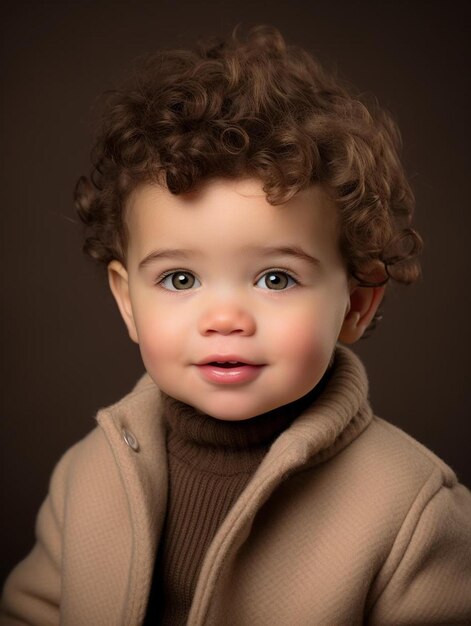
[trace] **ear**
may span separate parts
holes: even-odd
[[[138,337],[133,315],[129,290],[128,273],[124,266],[117,260],[112,260],[108,266],[108,277],[110,288],[118,306],[119,310],[128,330],[130,338],[138,344]]]
[[[338,339],[344,343],[350,344],[355,342],[360,339],[371,322],[380,304],[385,292],[385,286],[371,287],[355,286],[350,293],[350,305],[346,315]]]

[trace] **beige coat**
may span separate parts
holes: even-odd
[[[372,415],[367,399],[367,380],[361,363],[346,349],[338,348],[333,376],[322,396],[279,437],[220,528],[204,560],[188,623],[192,626],[350,626],[358,624],[404,625],[433,624],[471,624],[471,495],[444,463],[405,433]],[[110,408],[98,412],[98,427],[66,453],[54,471],[48,496],[37,519],[37,544],[29,556],[15,568],[5,586],[1,626],[22,624],[74,626],[137,626],[143,621],[153,568],[153,558],[166,510],[167,466],[158,390],[146,375],[131,394]]]

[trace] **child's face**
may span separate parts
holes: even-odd
[[[109,267],[112,287],[133,341],[138,342],[146,369],[157,385],[168,394],[217,418],[225,420],[244,420],[300,398],[319,382],[328,366],[345,317],[350,307],[350,290],[344,263],[338,249],[338,229],[336,208],[323,189],[317,186],[301,192],[284,205],[272,206],[267,202],[260,183],[255,180],[215,180],[204,184],[199,191],[175,196],[162,187],[149,185],[139,188],[129,199],[127,218],[129,241],[126,270],[116,261]],[[218,366],[215,361],[237,361],[243,364]]]

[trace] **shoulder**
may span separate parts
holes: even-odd
[[[430,450],[402,430],[380,418],[374,417],[367,428],[346,448],[333,460],[333,488],[353,500],[367,505],[363,513],[370,529],[376,526],[382,533],[388,528],[389,539],[387,543],[394,541],[397,532],[406,521],[412,529],[426,509],[435,510],[433,503],[444,500],[448,503],[446,508],[439,507],[435,512],[435,518],[442,517],[444,509],[470,512],[471,494],[465,486],[460,484],[454,471],[442,460]]]
[[[398,480],[405,479],[409,480],[413,477],[418,482],[425,480],[433,474],[446,486],[450,487],[457,484],[458,480],[454,471],[432,451],[404,431],[383,419],[375,416],[364,434],[365,438],[360,437],[359,444],[362,448],[363,454],[370,455],[372,459],[383,472],[388,472],[394,468],[394,473]]]
[[[319,465],[305,476],[311,487],[308,491],[315,496],[313,506],[319,506],[320,493],[325,499],[325,506],[334,501],[346,507],[345,514],[351,525],[352,517],[358,520],[360,533],[367,527],[370,541],[376,527],[378,534],[378,545],[390,546],[403,522],[410,515],[417,520],[430,501],[441,492],[450,492],[455,502],[471,502],[471,493],[459,483],[453,470],[430,450],[398,428],[375,416],[361,434],[327,462]]]
[[[378,471],[376,479],[383,482],[389,495],[385,510],[393,519],[396,514],[395,531],[391,535],[389,549],[372,587],[369,601],[374,607],[372,623],[382,623],[383,616],[410,615],[418,610],[417,598],[422,597],[424,601],[421,610],[435,616],[443,614],[444,618],[439,623],[465,623],[460,619],[471,610],[469,599],[470,579],[466,573],[471,573],[471,493],[458,479],[454,471],[434,453],[402,430],[379,418],[375,418],[365,433],[365,444],[375,448],[374,455]],[[397,623],[409,623],[407,619],[397,618]],[[414,587],[414,594],[408,594],[407,590]]]
[[[332,481],[332,486],[344,489],[360,490],[381,499],[404,498],[404,504],[414,498],[426,483],[430,481],[430,488],[451,487],[459,483],[456,474],[443,460],[412,437],[397,427],[378,417],[373,417],[364,430],[338,453],[329,460],[320,472]]]

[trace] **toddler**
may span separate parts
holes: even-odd
[[[402,431],[372,414],[365,369],[348,347],[373,329],[388,283],[413,283],[419,276],[420,237],[411,226],[413,196],[399,160],[399,131],[386,112],[361,100],[303,50],[287,44],[276,29],[258,26],[246,35],[200,44],[195,50],[159,52],[146,58],[120,89],[108,94],[93,154],[93,173],[80,179],[76,191],[77,210],[86,227],[85,251],[107,268],[110,287],[132,342],[138,342],[146,373],[126,398],[98,412],[96,428],[63,456],[53,474],[48,495],[37,517],[37,545],[7,579],[2,602],[1,625],[122,626],[315,626],[471,624],[471,495],[445,463]]]

